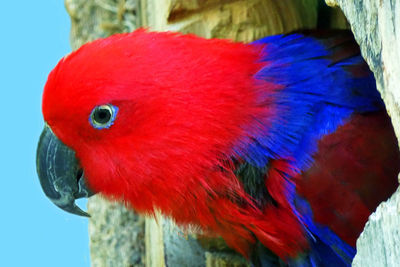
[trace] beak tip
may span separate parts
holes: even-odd
[[[88,213],[83,210],[73,202],[72,201],[69,205],[61,206],[60,206],[55,203],[58,207],[67,212],[84,217],[88,217],[89,218],[91,217],[89,213]]]
[[[88,197],[94,194],[86,185],[83,171],[80,167],[74,151],[69,148],[58,139],[47,125],[46,125],[42,133],[38,144],[36,161],[37,171],[42,189],[48,198],[57,206],[67,212],[81,216],[90,217],[88,213],[79,208],[75,203],[76,198]],[[77,181],[77,175],[78,174],[79,178]]]

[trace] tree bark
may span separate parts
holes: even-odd
[[[387,110],[391,118],[398,140],[400,136],[400,92],[399,88],[400,82],[400,5],[399,1],[385,0],[325,0],[330,6],[338,6],[342,9],[350,24],[356,40],[359,44],[363,55],[375,76],[378,89],[386,105]],[[353,262],[353,266],[371,266],[375,267],[384,266],[400,266],[400,190],[398,189],[395,193],[386,203],[382,203],[370,217],[363,232],[357,242],[357,254]]]

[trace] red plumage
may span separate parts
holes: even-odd
[[[50,74],[43,96],[43,112],[45,120],[60,139],[76,151],[91,187],[109,197],[126,202],[140,212],[151,213],[156,208],[175,219],[178,224],[197,224],[207,232],[221,234],[228,244],[244,254],[248,253],[250,244],[255,241],[252,231],[278,255],[287,256],[296,252],[306,244],[301,230],[289,210],[279,210],[280,216],[266,214],[254,207],[235,176],[226,155],[235,155],[232,149],[247,133],[243,131],[244,126],[252,124],[257,115],[266,110],[257,106],[257,95],[261,85],[250,79],[259,69],[257,62],[261,49],[224,40],[207,40],[188,35],[184,36],[170,33],[145,33],[139,30],[128,37],[124,35],[117,35],[105,40],[99,40],[85,46],[63,59]],[[110,130],[100,131],[92,128],[87,119],[93,106],[109,103],[119,106],[118,119]],[[279,216],[290,218],[294,225],[287,228]],[[247,202],[242,208],[229,198]],[[261,89],[278,87],[264,82]],[[225,172],[220,171],[221,166],[225,166]],[[283,228],[288,232],[282,236]]]

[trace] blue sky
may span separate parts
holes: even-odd
[[[41,112],[41,96],[47,75],[61,57],[70,51],[69,38],[70,22],[62,0],[32,1],[3,1],[0,22],[1,37],[0,48],[1,107],[0,156],[1,177],[0,196],[1,217],[0,222],[0,246],[2,266],[90,266],[88,239],[88,219],[65,213],[50,202],[42,192],[35,170],[35,152],[37,143],[43,124]]]

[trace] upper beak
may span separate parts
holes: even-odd
[[[75,152],[62,143],[53,133],[47,124],[46,124],[40,137],[37,150],[36,165],[40,183],[45,194],[55,205],[68,212],[79,215],[90,217],[90,215],[81,209],[75,204],[75,200],[84,197],[89,197],[94,194],[87,186],[83,171],[75,155]]]

